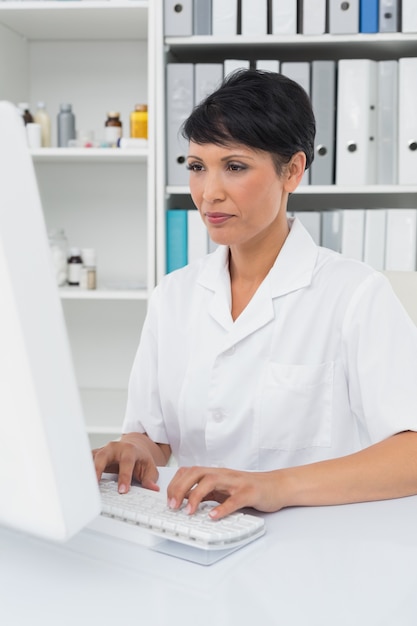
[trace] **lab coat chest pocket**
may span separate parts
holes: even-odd
[[[291,365],[275,363],[269,363],[265,370],[261,388],[259,409],[259,440],[260,448],[267,449],[294,450],[311,447],[331,445],[331,429],[334,362],[327,362],[316,365]]]

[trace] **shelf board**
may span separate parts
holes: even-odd
[[[357,186],[321,185],[300,185],[294,193],[305,195],[355,195],[359,194],[364,195],[386,194],[393,195],[412,195],[417,194],[417,185],[371,185]],[[190,191],[188,186],[167,186],[166,192],[171,195],[188,195]]]
[[[80,388],[80,394],[88,432],[90,434],[97,434],[115,436],[119,436],[121,432],[127,397],[127,389],[104,389]]]
[[[134,301],[146,301],[148,298],[148,292],[146,288],[138,289],[108,289],[86,290],[75,287],[63,287],[59,289],[59,293],[62,300],[96,300],[114,300],[119,301],[123,300]]]
[[[98,162],[105,163],[146,162],[148,157],[148,149],[96,148],[42,148],[35,150],[31,150],[31,154],[35,162],[55,162],[59,163],[78,162]]]
[[[338,208],[362,208],[366,209],[377,208],[417,208],[417,185],[379,185],[357,186],[345,186],[331,185],[327,186],[317,185],[300,185],[289,199],[289,210],[326,210]],[[189,186],[166,186],[166,194],[173,196],[187,196],[181,200],[184,204],[191,202]]]
[[[371,195],[386,194],[390,195],[417,194],[417,185],[354,185],[350,186],[330,185],[326,186],[320,185],[300,185],[295,192],[297,194],[304,194],[311,195],[315,194],[320,195],[326,194],[343,195]]]
[[[231,37],[212,36],[166,37],[165,44],[172,53],[181,60],[187,59],[190,54],[200,53],[211,60],[238,56],[242,58],[271,58],[271,54],[278,53],[281,61],[287,54],[293,58],[301,58],[305,57],[311,60],[312,53],[316,59],[325,58],[337,59],[342,58],[370,58],[387,59],[402,56],[416,56],[417,33],[401,33],[384,33],[344,35],[325,34],[321,35],[273,35],[269,34],[261,37],[238,35]]]
[[[148,0],[43,0],[39,1],[29,0],[20,1],[8,0],[0,3],[0,23],[28,40],[89,40],[110,39],[115,40],[146,39],[148,32]]]
[[[361,208],[365,209],[380,208],[415,208],[417,204],[417,185],[359,185],[346,186],[332,185],[328,186],[314,185],[300,185],[289,200],[289,206],[291,210],[325,210],[339,208]]]

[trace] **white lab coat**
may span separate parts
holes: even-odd
[[[152,296],[138,351],[132,370],[123,432],[146,432],[156,442],[169,443],[180,466],[194,464],[264,470],[307,463],[348,454],[404,430],[417,430],[417,329],[407,315],[385,277],[368,266],[317,246],[299,221],[290,219],[291,231],[273,267],[242,314],[233,322],[230,311],[231,298],[227,247],[220,247],[211,255],[165,277]]]

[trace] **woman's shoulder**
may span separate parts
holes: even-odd
[[[348,299],[359,291],[371,291],[381,289],[391,289],[389,282],[384,274],[366,263],[362,261],[347,257],[337,252],[320,246],[314,276],[316,284],[326,285],[326,290],[330,289],[336,294]]]
[[[319,247],[318,250],[317,271],[323,271],[329,274],[348,277],[352,277],[353,279],[362,280],[373,274],[379,274],[379,272],[368,264],[360,260],[347,257],[336,251],[323,247]]]

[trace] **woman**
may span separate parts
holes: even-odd
[[[146,488],[157,489],[158,465],[165,465],[172,453],[180,466],[168,489],[169,506],[176,508],[188,497],[187,511],[192,514],[202,499],[215,499],[220,503],[210,514],[217,519],[247,505],[266,512],[296,505],[322,505],[400,497],[417,493],[417,332],[383,276],[369,267],[317,246],[298,220],[286,217],[287,203],[313,158],[315,123],[309,99],[300,86],[280,74],[249,70],[230,75],[218,90],[197,106],[183,127],[189,143],[190,192],[213,241],[220,245],[213,254],[165,277],[152,296],[130,382],[127,411],[121,440],[94,452],[98,478],[105,471],[119,471],[119,492],[127,492],[133,475]]]

